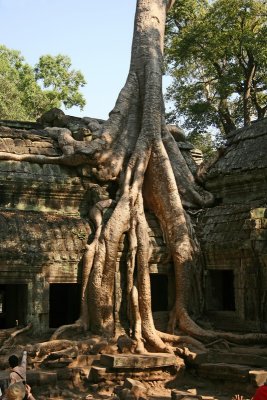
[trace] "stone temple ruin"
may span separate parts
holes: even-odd
[[[79,313],[79,295],[81,275],[81,260],[85,244],[92,228],[88,219],[90,208],[97,200],[107,199],[112,188],[93,181],[88,171],[81,168],[0,160],[0,229],[1,241],[0,264],[1,277],[0,284],[0,328],[5,329],[31,321],[36,331],[43,331],[76,321]],[[203,279],[204,310],[215,327],[238,331],[267,331],[267,212],[266,203],[267,181],[267,121],[263,120],[229,135],[225,153],[207,172],[205,187],[215,195],[215,206],[197,212],[196,229],[203,251],[204,267],[199,279]],[[0,129],[0,151],[18,154],[40,154],[53,156],[59,154],[57,142],[46,135],[44,128],[48,125],[64,125],[60,118],[52,123],[45,121],[41,124],[19,123],[2,121]],[[156,320],[163,321],[173,302],[172,269],[158,224],[153,215],[147,214],[153,251],[151,270],[152,305]],[[65,124],[70,127],[78,140],[83,135],[90,141],[94,133],[88,127],[94,120],[65,117]],[[195,171],[200,154],[181,136],[175,139],[188,163]],[[123,312],[123,295],[117,287],[117,313]],[[117,277],[119,281],[124,270],[118,265]],[[125,250],[122,242],[121,251]]]
[[[86,243],[93,229],[90,223],[90,209],[96,201],[108,199],[114,191],[113,185],[104,185],[94,180],[88,168],[62,166],[49,164],[40,165],[31,162],[6,160],[2,157],[0,165],[0,336],[5,338],[5,331],[16,326],[24,326],[31,322],[34,334],[47,333],[62,325],[73,323],[79,317],[82,268],[82,258]],[[201,269],[198,276],[191,280],[191,312],[199,316],[202,312],[213,328],[239,332],[267,332],[267,156],[267,120],[263,119],[246,128],[233,132],[228,138],[225,151],[209,169],[205,177],[205,187],[215,195],[215,204],[209,209],[192,211],[196,233],[202,249]],[[2,155],[6,152],[17,154],[36,154],[50,156],[61,155],[57,141],[47,134],[46,128],[57,127],[68,127],[76,140],[93,140],[95,130],[103,121],[90,118],[69,117],[58,111],[45,115],[37,124],[11,121],[0,121],[0,151]],[[150,269],[153,314],[156,326],[164,329],[174,300],[173,273],[166,246],[157,221],[153,215],[146,213],[150,228],[149,234],[153,248]],[[115,320],[119,331],[126,315],[124,282],[125,278],[125,261],[127,244],[124,238],[121,243],[121,256],[117,266],[115,290],[116,303]],[[174,138],[191,170],[195,172],[202,156],[181,134]],[[198,293],[193,293],[196,279],[198,283]]]
[[[1,223],[0,228],[1,242],[0,265],[1,274],[0,289],[0,329],[11,328],[16,324],[23,325],[31,322],[36,333],[45,332],[50,328],[56,328],[64,324],[71,324],[79,317],[81,278],[81,259],[92,228],[89,221],[90,207],[98,201],[108,199],[113,188],[102,185],[91,179],[90,172],[86,169],[47,164],[41,165],[34,163],[1,160],[0,165],[0,186],[1,194],[0,215]],[[156,322],[161,326],[167,323],[168,314],[173,302],[174,291],[172,266],[168,260],[168,253],[158,223],[153,215],[147,213],[153,250],[151,261],[151,277],[152,305]],[[61,155],[56,141],[47,136],[44,129],[48,124],[45,120],[42,125],[21,123],[7,122],[3,121],[0,129],[1,151],[19,154],[40,154],[48,156]],[[125,263],[125,244],[122,240],[120,262],[117,267],[116,303],[118,318],[125,313],[123,298],[124,294],[119,282],[124,279],[125,269],[121,264]],[[87,126],[97,122],[90,119],[84,120],[67,116],[65,124],[70,128],[78,140],[82,135],[90,141],[94,134]],[[200,154],[180,135],[177,143],[191,168],[197,169],[193,158],[199,161]],[[53,124],[63,126],[62,121],[55,120]]]
[[[267,189],[267,120],[263,119],[246,128],[235,131],[229,136],[225,153],[212,167],[209,171],[206,178],[206,188],[215,195],[215,206],[202,212],[198,221],[198,231],[204,257],[204,273],[205,309],[215,327],[220,329],[243,332],[250,331],[267,332],[267,201],[266,197]]]

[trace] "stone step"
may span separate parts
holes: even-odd
[[[202,363],[197,368],[197,373],[200,377],[215,380],[234,381],[251,383],[254,386],[259,386],[263,384],[267,379],[267,370],[261,369],[253,369],[249,366],[245,365],[234,364],[222,363]]]
[[[170,379],[171,375],[170,371],[166,370],[158,369],[133,369],[135,370],[127,369],[115,369],[111,370],[103,366],[93,365],[90,370],[88,379],[90,382],[97,383],[107,381],[124,381],[128,378],[130,378],[142,381],[165,381]]]
[[[100,358],[100,362],[103,366],[114,369],[118,368],[122,369],[123,368],[133,369],[140,368],[144,369],[149,368],[155,368],[169,366],[177,365],[177,358],[175,355],[166,353],[148,353],[146,354],[102,354]]]
[[[198,353],[193,357],[189,359],[190,364],[195,365],[199,365],[203,363],[222,363],[244,365],[254,367],[267,368],[267,355],[260,355],[255,352],[250,352],[250,354],[238,353],[226,351],[214,350],[209,350],[208,352]]]
[[[91,367],[88,379],[92,382],[97,383],[109,380],[114,381],[121,381],[130,378],[145,381],[163,381],[169,379],[174,374],[183,374],[184,368],[185,367],[184,360],[174,355],[165,353],[149,353],[145,354],[102,354],[99,361],[96,360]]]

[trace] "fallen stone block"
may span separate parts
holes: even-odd
[[[106,354],[102,354],[100,360],[101,364],[107,367],[112,368],[132,368],[130,369],[139,368],[145,369],[148,368],[153,368],[167,366],[175,365],[177,364],[175,355],[164,353],[149,353],[145,354],[112,354],[114,355]]]
[[[145,389],[145,387],[140,381],[129,378],[128,377],[125,381],[123,386],[130,389],[135,386],[139,386]]]

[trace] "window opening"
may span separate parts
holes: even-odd
[[[14,327],[18,325],[24,325],[26,322],[27,311],[28,301],[27,297],[28,293],[28,289],[27,284],[0,284],[0,329],[5,329]]]
[[[49,326],[52,328],[56,328],[62,325],[74,323],[79,317],[80,313],[80,307],[81,285],[77,284],[67,283],[69,284],[50,284],[49,299]]]
[[[162,274],[152,273],[151,275],[150,273],[151,290],[152,308],[152,312],[163,311],[167,311],[168,309],[168,277],[166,274]]]
[[[208,311],[235,311],[235,301],[234,278],[234,274],[233,270],[209,270],[207,275],[206,294],[206,302]]]

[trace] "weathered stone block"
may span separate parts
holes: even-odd
[[[174,355],[165,353],[150,353],[146,354],[139,355],[135,354],[120,354],[116,355],[102,354],[100,360],[101,364],[107,367],[112,368],[143,368],[141,369],[176,365],[176,358]]]
[[[201,399],[201,396],[196,394],[197,393],[189,393],[191,392],[176,390],[176,389],[171,391],[171,399],[174,400],[184,400],[188,399],[192,400]]]

